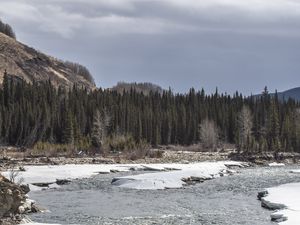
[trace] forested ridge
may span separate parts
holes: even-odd
[[[99,89],[91,91],[75,87],[69,89],[53,87],[50,81],[30,84],[4,73],[3,86],[0,90],[0,140],[2,145],[31,146],[37,143],[66,144],[84,148],[95,147],[101,150],[106,140],[123,135],[129,137],[137,143],[146,142],[154,146],[172,144],[189,145],[201,142],[208,148],[215,149],[223,143],[235,143],[240,151],[249,152],[278,151],[300,151],[300,117],[299,104],[293,100],[283,102],[278,100],[277,96],[271,97],[266,88],[261,97],[244,97],[238,93],[232,96],[218,93],[206,95],[204,90],[198,91],[192,89],[186,94],[175,94],[171,90],[165,91],[161,94],[151,92],[145,95],[132,89],[127,92],[119,93],[115,91]]]
[[[16,39],[16,36],[14,31],[10,25],[5,23],[3,23],[0,19],[0,32],[5,34],[10,37],[14,39]]]

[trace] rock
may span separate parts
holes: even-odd
[[[25,172],[26,170],[24,166],[20,166],[19,169],[20,171]]]
[[[57,179],[56,182],[57,185],[65,185],[70,183],[71,181],[72,180],[64,179]]]
[[[20,206],[18,210],[18,211],[20,214],[24,214],[25,212],[25,208],[22,206]]]
[[[0,175],[0,218],[2,218],[11,214],[15,214],[19,213],[19,208],[26,199],[25,192],[17,185],[11,182],[7,179]]]
[[[55,183],[52,182],[50,183],[32,183],[32,185],[39,187],[43,187],[48,188],[49,186],[50,185]]]
[[[35,204],[33,204],[31,208],[31,213],[37,213],[42,211],[40,207],[39,207]]]
[[[237,173],[237,171],[228,169],[226,170],[227,174],[232,175],[236,173]]]
[[[98,173],[98,174],[102,174],[103,175],[111,173],[108,171],[101,171],[99,172]]]
[[[276,212],[276,213],[271,214],[271,221],[279,223],[282,222],[286,221],[288,218],[281,213]]]
[[[158,166],[157,167],[155,166],[142,165],[143,169],[143,170],[148,171],[157,171],[158,172],[163,171],[167,171],[166,168]]]
[[[286,208],[287,207],[283,204],[277,203],[273,203],[266,200],[262,198],[261,199],[261,206],[268,209],[273,210],[278,210]]]
[[[30,199],[26,199],[26,200],[23,204],[21,207],[20,205],[21,211],[23,207],[24,210],[25,211],[19,214],[28,214],[33,213],[42,212],[45,210],[40,207],[41,206],[36,205],[36,202],[35,201]]]
[[[20,185],[21,190],[26,194],[30,192],[30,189],[28,184],[26,185]]]
[[[268,195],[268,191],[266,190],[258,192],[257,198],[259,199],[257,200],[261,200],[262,198],[267,196]]]
[[[211,178],[198,177],[193,176],[186,178],[182,178],[181,180],[187,184],[185,185],[193,185],[198,183],[202,183],[207,180],[210,180]]]

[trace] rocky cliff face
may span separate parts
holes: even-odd
[[[94,90],[95,86],[93,79],[86,68],[78,64],[65,62],[46,55],[31,48],[0,32],[0,83],[2,83],[5,69],[9,75],[14,75],[30,83],[34,81],[40,82],[49,80],[56,86],[62,86],[69,87],[75,84],[81,87]]]

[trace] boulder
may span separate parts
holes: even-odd
[[[57,179],[56,182],[57,185],[65,185],[71,183],[71,180],[67,179]]]
[[[275,203],[268,201],[263,198],[261,200],[261,206],[267,209],[272,210],[280,210],[285,208],[287,207],[283,204],[279,203]]]
[[[7,217],[5,216],[10,216],[11,214],[15,214],[19,213],[19,208],[26,200],[25,192],[17,185],[11,182],[7,179],[0,175],[0,203],[1,201],[0,208],[0,218]]]
[[[6,225],[15,224],[23,218],[23,214],[38,212],[41,210],[36,206],[34,201],[27,198],[28,196],[26,195],[30,190],[28,185],[22,185],[20,186],[11,182],[0,174],[0,225]]]
[[[271,215],[271,221],[279,223],[282,222],[286,221],[289,219],[285,216],[284,215],[284,214],[277,212],[272,214]]]
[[[258,192],[257,198],[259,199],[257,200],[262,200],[262,198],[267,196],[268,195],[268,191],[266,190]]]

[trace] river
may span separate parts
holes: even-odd
[[[132,174],[133,172],[120,173],[116,174],[99,175],[86,179],[75,180],[70,184],[63,186],[59,189],[48,190],[30,193],[30,198],[34,199],[41,205],[51,211],[47,213],[32,214],[31,219],[36,222],[47,223],[93,225],[197,225],[208,225],[212,224],[223,225],[235,225],[239,224],[248,225],[270,225],[275,223],[270,222],[270,211],[261,208],[260,203],[256,198],[257,192],[265,188],[276,186],[282,184],[293,182],[300,182],[300,175],[289,173],[289,169],[299,169],[299,167],[294,166],[292,167],[271,168],[266,167],[239,169],[239,173],[232,176],[219,178],[199,184],[181,189],[155,190],[138,190],[126,189],[111,185],[110,183],[113,177]]]

